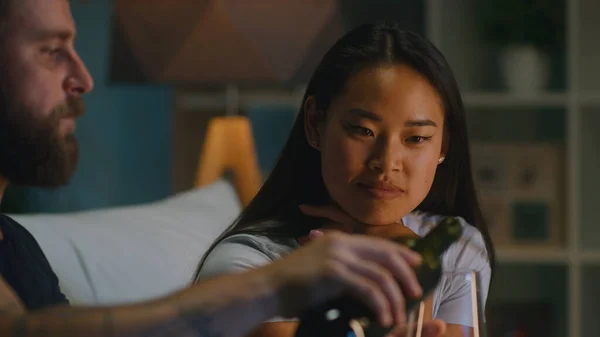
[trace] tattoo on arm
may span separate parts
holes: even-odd
[[[214,330],[211,326],[212,318],[201,309],[185,309],[180,307],[176,307],[177,315],[177,319],[171,324],[155,329],[152,333],[148,333],[147,337],[189,336],[198,337],[223,337],[223,333]]]
[[[84,307],[76,308],[67,306],[55,307],[27,313],[20,307],[20,301],[9,297],[3,297],[1,290],[2,282],[0,282],[0,336],[25,337],[43,336],[48,337],[58,336],[65,337],[73,336],[96,337],[192,337],[225,337],[243,334],[243,330],[252,326],[252,321],[264,319],[258,305],[264,302],[264,298],[245,298],[240,301],[236,293],[226,298],[219,296],[196,297],[196,290],[190,291],[191,295],[181,293],[157,302],[138,305],[100,308],[96,307]],[[233,322],[231,317],[239,317],[239,322]],[[242,288],[244,294],[248,293],[247,289]],[[229,291],[235,287],[225,287]],[[13,313],[14,308],[21,309]]]
[[[79,336],[82,332],[81,328],[87,325],[92,335],[106,337],[124,336],[124,332],[117,329],[114,318],[114,310],[107,309],[93,313],[84,309],[80,311],[69,308],[55,310],[51,309],[42,316],[34,317],[27,315],[22,315],[13,321],[11,337],[49,336]],[[126,333],[127,336],[146,337],[170,337],[174,336],[183,337],[191,336],[198,337],[223,337],[221,333],[215,332],[210,323],[212,319],[202,311],[196,310],[178,310],[177,318],[162,326],[142,328],[136,332]],[[94,330],[93,325],[97,326]]]
[[[203,337],[223,337],[223,332],[215,331],[211,325],[213,320],[210,316],[206,314],[205,310],[199,309],[190,309],[178,308],[178,315],[183,323],[190,329],[194,332],[194,336]]]
[[[18,317],[13,321],[11,337],[47,336],[69,336],[80,335],[82,326],[88,326],[92,335],[96,335],[100,332],[102,337],[116,337],[116,332],[113,319],[113,311],[108,309],[93,313],[87,310],[74,310],[69,307],[50,309],[42,315],[37,315],[33,316],[24,314]],[[96,329],[92,328],[95,324]]]

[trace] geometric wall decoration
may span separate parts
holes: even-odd
[[[527,245],[557,247],[563,246],[565,239],[565,165],[563,146],[552,143],[509,143],[471,142],[472,165],[476,187],[480,198],[485,219],[489,223],[492,239],[497,246]]]

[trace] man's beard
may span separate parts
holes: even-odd
[[[7,179],[11,183],[30,186],[54,188],[67,184],[72,176],[77,166],[79,157],[78,144],[73,135],[61,136],[59,132],[60,120],[66,117],[78,117],[84,113],[85,107],[82,98],[70,98],[64,103],[56,107],[44,119],[40,119],[39,115],[15,99],[8,90],[0,90],[0,175]]]

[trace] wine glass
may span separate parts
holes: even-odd
[[[485,304],[483,299],[487,289],[487,285],[482,285],[481,280],[480,273],[476,271],[468,269],[455,269],[443,271],[438,286],[429,296],[435,296],[443,290],[451,293],[445,301],[443,309],[434,308],[430,305],[425,305],[426,301],[421,302],[412,312],[408,313],[408,321],[404,337],[428,337],[423,332],[423,323],[429,319],[434,318],[438,318],[442,320],[450,318],[450,323],[460,322],[468,328],[462,330],[462,336],[467,337],[487,337],[486,321],[484,311]],[[434,313],[441,316],[433,316]]]

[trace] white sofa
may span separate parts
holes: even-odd
[[[46,255],[59,279],[61,288],[72,304],[125,304],[155,298],[172,292],[190,283],[199,259],[213,241],[238,215],[241,209],[235,190],[227,181],[221,180],[209,186],[182,193],[158,202],[127,207],[62,214],[10,215],[34,235]]]

